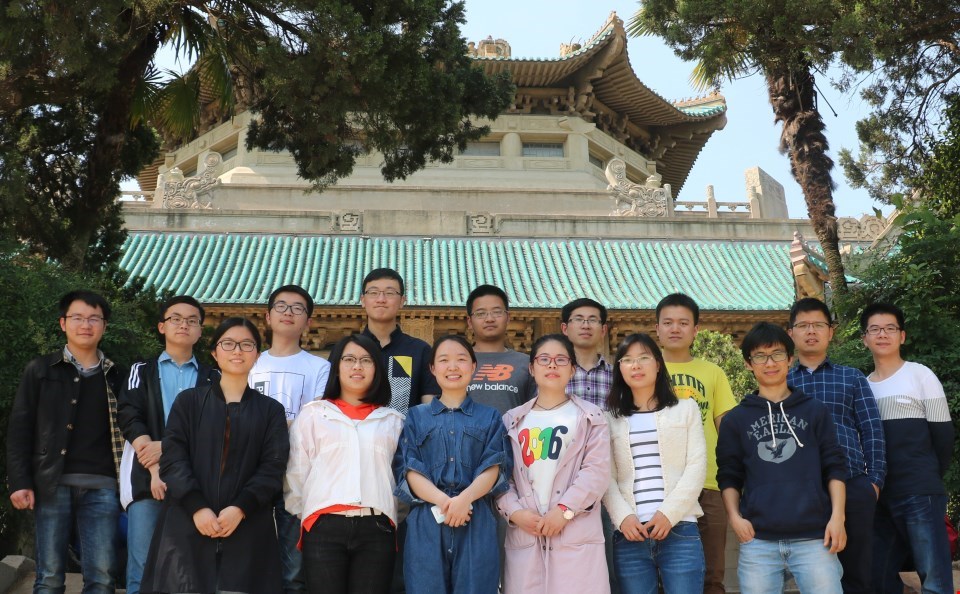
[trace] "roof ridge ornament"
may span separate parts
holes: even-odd
[[[656,173],[649,176],[643,185],[631,182],[626,175],[626,165],[623,160],[616,158],[610,160],[605,170],[605,175],[609,183],[607,189],[610,194],[615,206],[610,216],[631,216],[648,218],[667,217],[669,206],[671,201],[669,185],[661,187],[662,176]]]
[[[173,209],[212,209],[212,195],[204,202],[200,201],[201,197],[208,194],[221,183],[218,177],[218,171],[223,161],[221,153],[209,151],[202,161],[205,167],[201,175],[184,178],[182,171],[178,168],[174,167],[160,177],[164,178],[159,185],[162,189],[162,207]]]

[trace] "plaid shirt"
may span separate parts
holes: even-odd
[[[874,485],[883,488],[886,471],[885,441],[881,419],[875,398],[863,373],[854,368],[833,364],[827,358],[812,372],[799,364],[790,370],[787,380],[789,385],[825,403],[830,409],[836,426],[838,441],[846,456],[849,478],[866,474]]]
[[[599,407],[603,410],[607,409],[606,402],[612,383],[612,367],[600,355],[597,364],[591,370],[586,370],[574,361],[574,376],[568,384],[566,390],[567,396],[577,396]]]

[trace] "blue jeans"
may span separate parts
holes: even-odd
[[[115,577],[118,567],[115,541],[120,510],[119,495],[115,489],[87,489],[59,486],[52,497],[37,500],[35,508],[36,538],[36,578],[33,593],[62,593],[64,589],[68,550],[72,528],[76,525],[85,593],[112,594],[115,590]]]
[[[306,587],[302,569],[302,554],[297,548],[297,544],[300,538],[301,522],[299,518],[286,512],[282,499],[276,503],[274,508],[282,567],[283,590],[285,594],[294,594],[306,592]]]
[[[127,533],[127,547],[126,590],[127,594],[139,594],[143,571],[159,515],[163,505],[161,501],[150,498],[137,501],[130,504],[127,509],[128,524]]]
[[[705,573],[705,563],[698,525],[693,522],[678,522],[663,541],[650,539],[640,542],[628,541],[618,529],[613,536],[614,566],[620,590],[623,594],[656,594],[658,590],[658,576],[662,581],[665,594],[702,593]]]
[[[899,572],[907,559],[911,556],[920,578],[924,594],[954,593],[950,553],[944,520],[947,499],[945,495],[921,495],[892,498],[882,497],[878,503],[874,526],[874,590],[880,594],[904,592]]]
[[[743,594],[769,594],[783,591],[785,575],[785,570],[789,569],[794,578],[801,593],[820,594],[842,594],[841,580],[842,568],[837,556],[824,546],[822,539],[809,539],[763,540],[755,538],[753,540],[740,544],[738,570],[740,585]]]

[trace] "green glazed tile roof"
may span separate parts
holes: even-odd
[[[557,309],[574,298],[588,296],[613,309],[653,309],[661,297],[677,290],[691,295],[704,310],[786,310],[794,300],[794,283],[789,262],[789,243],[662,241],[426,239],[394,239],[312,236],[131,233],[125,243],[121,266],[134,276],[146,277],[147,285],[193,295],[204,304],[264,304],[271,290],[283,284],[296,283],[309,290],[319,305],[358,305],[362,276],[376,267],[394,267],[405,278],[409,306],[462,307],[470,290],[483,282],[496,285],[507,291],[513,308]]]

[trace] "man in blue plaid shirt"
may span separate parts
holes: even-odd
[[[603,305],[589,298],[579,298],[564,306],[561,311],[561,330],[574,344],[576,356],[574,376],[567,386],[566,394],[577,396],[606,410],[606,401],[612,382],[612,369],[610,363],[605,360],[601,352],[601,345],[607,334],[607,310]]]
[[[796,302],[791,309],[789,333],[796,344],[798,363],[788,374],[788,384],[828,405],[836,425],[838,440],[846,455],[848,470],[845,526],[848,538],[847,547],[838,555],[843,567],[842,587],[845,593],[874,592],[871,582],[873,523],[877,499],[883,486],[886,473],[885,442],[881,419],[875,398],[863,373],[856,369],[832,363],[827,356],[834,325],[829,308],[824,302],[814,298],[805,298]]]

